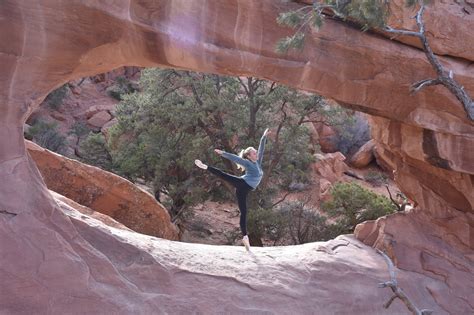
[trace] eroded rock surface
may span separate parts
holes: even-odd
[[[147,314],[169,313],[178,314],[200,313],[207,314],[271,314],[332,314],[337,313],[380,314],[383,303],[391,297],[391,290],[377,288],[378,283],[388,280],[387,268],[382,258],[372,249],[350,236],[343,236],[331,241],[287,247],[254,248],[250,254],[242,247],[180,243],[152,237],[109,226],[61,202],[52,215],[52,221],[69,222],[65,225],[42,224],[33,217],[23,214],[7,220],[4,216],[0,217],[0,236],[2,240],[1,272],[2,286],[9,294],[3,295],[0,304],[2,313],[25,314],[63,313],[74,314],[84,313],[95,314],[103,313],[126,314],[134,313]],[[418,273],[398,271],[398,280],[405,290],[419,305],[432,309],[438,314],[446,314],[434,301],[429,290],[418,284],[435,287],[443,284],[441,280],[427,277]],[[406,312],[405,306],[397,300],[385,314],[399,314]],[[61,236],[55,231],[59,228],[70,230],[69,235]],[[7,255],[23,258],[16,262],[6,259]],[[71,220],[64,220],[65,212]],[[26,249],[19,252],[17,248]]]
[[[166,209],[149,194],[123,178],[116,175],[62,156],[40,147],[33,142],[27,141],[27,149],[38,167],[48,188],[82,205],[109,216],[135,231],[149,235],[174,240],[178,240],[178,228],[170,222],[170,217]]]
[[[23,125],[30,114],[50,91],[71,80],[104,72],[126,65],[174,67],[221,74],[250,75],[273,80],[335,99],[339,104],[380,117],[375,139],[384,157],[393,163],[399,188],[416,202],[426,220],[417,220],[415,212],[405,215],[407,222],[417,222],[416,246],[405,239],[402,220],[390,219],[375,228],[372,239],[401,243],[399,250],[388,242],[374,241],[374,245],[387,250],[400,267],[414,272],[402,271],[407,289],[423,307],[435,309],[435,313],[473,313],[472,298],[465,294],[472,282],[472,237],[466,242],[466,233],[473,228],[474,127],[455,98],[443,87],[429,87],[414,96],[409,94],[410,83],[433,76],[434,72],[422,51],[381,36],[361,32],[340,22],[327,20],[322,31],[312,33],[303,50],[279,56],[273,49],[277,40],[291,33],[274,22],[277,14],[293,5],[272,0],[252,1],[189,1],[185,0],[135,1],[27,1],[5,0],[0,7],[0,67],[2,71],[0,82],[0,279],[7,298],[0,300],[2,311],[21,313],[63,312],[78,309],[91,314],[106,310],[113,313],[151,313],[156,311],[186,313],[191,311],[264,312],[284,301],[283,310],[333,312],[380,313],[381,307],[372,308],[382,291],[374,286],[373,271],[383,265],[381,261],[358,273],[352,272],[361,262],[353,252],[346,261],[341,255],[330,261],[327,274],[297,267],[301,260],[288,261],[313,245],[285,249],[264,249],[260,252],[285,262],[286,275],[272,272],[276,267],[268,256],[257,257],[260,264],[229,254],[237,248],[184,245],[112,230],[66,217],[58,208],[26,150],[23,138]],[[441,61],[470,94],[474,95],[473,48],[473,14],[459,15],[464,4],[440,0],[425,19],[447,21],[427,25]],[[323,264],[312,251],[310,263],[318,268]],[[200,259],[204,252],[212,253],[213,265]],[[446,252],[465,257],[452,263]],[[362,248],[363,255],[374,264],[377,259]],[[432,229],[436,229],[436,237],[427,237]],[[390,312],[402,312],[394,305]],[[346,279],[350,286],[341,285]],[[248,269],[239,269],[248,263]]]
[[[370,140],[366,143],[352,156],[350,160],[350,164],[354,167],[359,168],[366,167],[374,158],[374,152],[375,142],[372,138],[372,140]]]

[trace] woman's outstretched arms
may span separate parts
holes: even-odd
[[[260,140],[260,143],[258,148],[258,152],[257,161],[260,166],[262,164],[265,147],[265,145],[267,137],[271,132],[268,127],[264,132]]]
[[[250,162],[251,164],[251,162],[238,156],[218,149],[213,150],[219,155],[237,164],[247,167]]]

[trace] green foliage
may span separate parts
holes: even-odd
[[[322,207],[331,217],[336,219],[336,223],[344,233],[351,233],[357,224],[369,220],[374,220],[382,216],[395,212],[396,208],[388,198],[374,193],[366,189],[355,183],[336,183],[331,191],[332,200],[322,204]]]
[[[112,160],[107,148],[106,143],[104,136],[100,133],[96,133],[90,132],[86,138],[80,143],[81,158],[85,163],[99,167],[105,170],[111,170],[111,164]]]
[[[302,49],[304,45],[305,34],[301,32],[297,32],[291,36],[288,36],[278,41],[276,46],[276,50],[281,53],[285,53],[291,49]]]
[[[420,0],[406,0],[405,3],[406,7],[412,8],[417,6],[420,2]],[[423,0],[422,2],[426,5],[432,3],[432,0]]]
[[[344,110],[336,117],[337,121],[333,121],[333,128],[337,131],[338,139],[336,146],[341,153],[349,156],[353,154],[364,144],[371,139],[371,134],[369,125],[366,119],[349,110]]]
[[[370,28],[383,28],[389,15],[389,2],[386,0],[362,0],[358,1],[352,1],[348,4],[343,7],[338,7],[337,4],[340,1],[332,1],[336,6],[336,10],[340,10],[343,16],[349,19],[356,21],[362,25],[362,30],[367,30]]]
[[[256,146],[264,128],[278,126],[278,142],[268,141],[264,161],[265,174],[274,178],[266,181],[270,187],[274,182],[283,187],[294,180],[308,181],[306,170],[312,158],[308,148],[309,138],[308,131],[303,125],[303,119],[308,113],[317,112],[324,102],[318,97],[301,94],[294,90],[255,78],[236,78],[172,70],[149,69],[142,72],[140,84],[142,91],[125,95],[116,112],[118,124],[111,128],[110,148],[115,170],[130,179],[141,178],[153,183],[155,190],[165,192],[171,199],[170,210],[173,216],[184,213],[183,209],[203,200],[210,195],[217,196],[222,195],[222,188],[216,178],[195,167],[193,162],[197,158],[235,174],[240,175],[233,164],[215,155],[212,149],[220,148],[228,152],[236,152],[249,146]],[[270,203],[272,188],[266,187],[255,194],[257,198],[252,206],[259,207]],[[226,198],[234,198],[232,189]]]
[[[385,0],[328,0],[320,1],[314,0],[312,6],[306,5],[296,10],[280,13],[277,19],[278,24],[296,29],[295,33],[278,41],[276,47],[276,52],[285,53],[290,49],[301,49],[304,45],[305,36],[310,26],[314,29],[318,30],[322,27],[324,20],[324,10],[329,10],[338,17],[344,20],[349,20],[359,24],[363,31],[373,28],[384,28],[390,13],[390,8],[389,1]],[[414,8],[421,0],[405,0],[406,7]],[[424,5],[432,2],[427,0],[423,0]]]
[[[55,152],[59,153],[63,153],[67,143],[65,136],[61,135],[57,128],[58,127],[56,123],[49,123],[41,120],[37,120],[29,129],[28,133],[34,142],[43,147]]]
[[[65,84],[53,91],[46,97],[45,101],[48,105],[51,108],[55,110],[59,109],[63,102],[65,97],[66,97],[69,90],[68,85],[69,84]]]
[[[126,77],[121,76],[116,78],[115,83],[107,89],[107,93],[112,97],[118,100],[122,100],[122,96],[136,91],[135,87],[133,85]]]
[[[71,128],[68,134],[73,134],[80,138],[84,136],[89,134],[90,130],[86,123],[80,121],[76,121]]]
[[[376,171],[369,171],[365,177],[365,180],[375,186],[381,186],[388,183],[388,179],[387,177],[384,173]]]
[[[252,239],[256,239],[267,238],[275,243],[279,241],[286,233],[286,226],[285,217],[282,213],[271,208],[252,208],[248,213],[248,226],[247,226],[249,237]]]
[[[333,238],[337,236],[339,231],[330,224],[328,223],[327,218],[319,213],[314,209],[308,208],[304,202],[286,202],[279,208],[284,217],[284,221],[286,224],[286,230],[294,245],[318,241],[325,241]]]

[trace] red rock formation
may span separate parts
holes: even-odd
[[[155,200],[153,196],[134,185],[130,182],[116,175],[62,156],[42,148],[32,142],[27,141],[27,149],[38,167],[48,188],[75,201],[79,204],[90,208],[111,217],[137,232],[173,240],[178,240],[178,229],[170,221],[170,217],[166,209]]]
[[[346,158],[343,154],[339,152],[323,154],[316,154],[317,161],[313,165],[314,170],[316,171],[318,175],[332,183],[339,181],[344,176],[344,172],[348,170],[348,166],[344,162]]]
[[[350,164],[354,167],[359,168],[366,167],[374,158],[374,152],[375,142],[372,138],[372,140],[370,140],[361,147],[359,149],[351,158],[350,160]]]
[[[323,31],[312,33],[303,51],[278,56],[274,51],[275,42],[291,31],[277,26],[275,17],[291,5],[271,0],[211,1],[172,0],[115,2],[81,1],[26,1],[4,0],[0,9],[0,66],[2,70],[0,87],[0,278],[8,299],[0,299],[1,309],[9,313],[35,313],[76,311],[95,313],[106,310],[111,313],[198,312],[286,311],[291,312],[344,312],[381,313],[371,305],[382,297],[370,291],[377,281],[364,275],[383,268],[385,263],[370,256],[367,264],[350,251],[333,258],[327,268],[318,269],[323,259],[317,252],[303,253],[311,245],[278,251],[267,249],[257,252],[288,261],[284,266],[290,277],[272,273],[272,282],[262,270],[271,269],[269,256],[261,255],[250,267],[248,257],[230,255],[235,249],[176,244],[114,230],[65,216],[49,193],[36,167],[26,152],[23,136],[23,125],[29,115],[51,90],[71,80],[108,71],[124,65],[176,67],[223,74],[252,75],[273,80],[330,97],[344,105],[379,117],[380,131],[375,131],[377,141],[394,164],[399,188],[419,205],[419,210],[389,218],[372,232],[371,243],[359,234],[366,242],[389,250],[399,266],[416,272],[402,272],[408,292],[420,306],[434,309],[438,313],[473,313],[469,284],[474,283],[472,241],[467,242],[466,233],[473,228],[474,127],[455,98],[442,87],[429,87],[412,97],[407,90],[412,82],[432,77],[434,72],[421,51],[371,33],[364,33],[341,22],[327,20]],[[474,82],[472,49],[474,15],[462,14],[462,6],[451,2],[437,2],[435,9],[426,12],[427,28],[434,35],[432,44],[443,63],[470,94],[474,95]],[[295,258],[306,263],[303,270],[297,268]],[[357,285],[358,290],[340,284],[344,281]],[[364,276],[354,276],[354,269],[363,270]],[[336,271],[335,276],[325,277],[327,270]],[[291,279],[304,286],[299,292]],[[388,311],[401,313],[400,307]],[[368,248],[359,249],[368,256]]]

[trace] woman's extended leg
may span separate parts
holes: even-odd
[[[241,186],[243,180],[237,176],[231,175],[211,166],[208,166],[207,169],[208,171],[222,179],[231,184],[235,187],[237,188]]]

